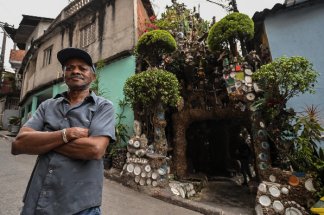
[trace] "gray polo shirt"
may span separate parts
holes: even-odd
[[[52,151],[45,154],[39,155],[32,174],[28,184],[24,198],[24,205],[21,215],[71,215],[88,208],[101,205],[103,178],[103,164],[102,160],[83,160],[73,159]],[[71,107],[66,99],[66,92],[42,102],[32,118],[27,121],[24,126],[32,128],[38,131],[55,131],[70,127],[78,127],[89,128],[89,136],[106,136],[110,137],[110,142],[115,141],[115,129],[114,110],[111,102],[101,97],[96,96],[93,92],[81,103]]]

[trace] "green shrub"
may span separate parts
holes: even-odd
[[[207,42],[208,46],[211,51],[216,51],[228,44],[232,43],[237,39],[244,40],[248,40],[253,38],[254,34],[254,22],[246,15],[238,12],[234,12],[226,16],[218,22],[213,25],[210,30],[208,35]]]
[[[156,69],[145,71],[134,75],[128,78],[124,86],[124,93],[127,100],[134,106],[132,107],[138,106],[142,108],[148,109],[153,109],[160,104],[164,106],[170,105],[171,106],[176,106],[180,98],[179,83],[175,75],[171,73],[164,70]]]
[[[167,31],[163,30],[153,30],[142,35],[139,39],[137,45],[135,49],[136,54],[141,56],[146,59],[150,61],[150,63],[156,63],[156,61],[162,59],[162,55],[164,54],[171,53],[176,50],[177,45],[175,40],[171,34]]]

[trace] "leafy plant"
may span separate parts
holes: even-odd
[[[112,157],[115,156],[118,150],[126,147],[127,140],[129,139],[128,130],[127,132],[128,126],[121,121],[127,117],[124,115],[126,106],[128,105],[127,101],[124,99],[119,101],[119,105],[121,109],[121,112],[116,114],[116,120],[115,131],[116,141],[112,144],[110,144],[107,150],[107,154]]]
[[[96,93],[97,95],[102,96],[107,93],[106,92],[105,89],[103,89],[100,87],[99,86],[101,75],[102,69],[104,68],[105,64],[106,63],[102,60],[99,60],[96,65],[96,79],[93,81],[90,89]]]
[[[253,74],[253,79],[258,82],[261,88],[265,91],[265,95],[267,99],[268,105],[274,105],[278,103],[285,103],[291,98],[300,94],[308,92],[310,93],[314,93],[314,85],[319,74],[319,73],[314,70],[312,65],[306,58],[299,56],[295,56],[291,57],[281,57],[276,59],[272,62],[268,64],[262,66],[257,72]]]
[[[296,121],[293,126],[294,132],[296,135],[294,139],[294,148],[293,153],[289,156],[294,168],[298,171],[309,172],[316,173],[318,179],[318,183],[324,185],[324,156],[322,147],[319,149],[317,144],[321,141],[321,134],[324,130],[320,125],[318,112],[317,107],[311,106],[306,108],[305,112],[299,116],[296,117]],[[319,195],[324,195],[324,190],[319,193]]]
[[[172,35],[167,31],[163,30],[152,30],[142,35],[139,39],[136,47],[135,50],[136,53],[148,61],[149,64],[155,66],[159,64],[161,62],[163,54],[171,53],[172,52],[176,50],[176,42]]]
[[[222,49],[229,45],[231,46],[231,50],[236,50],[236,40],[240,40],[243,41],[248,40],[253,38],[254,34],[254,22],[250,19],[248,15],[236,12],[233,12],[222,19],[211,27],[207,38],[207,42],[210,50],[215,51]]]
[[[154,109],[160,104],[164,106],[170,105],[175,107],[180,99],[179,90],[180,90],[179,83],[175,75],[171,73],[164,70],[156,69],[152,69],[134,75],[128,78],[124,86],[124,93],[127,100],[134,106],[132,107],[138,106],[147,110]]]

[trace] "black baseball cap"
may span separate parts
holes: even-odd
[[[57,58],[61,64],[63,69],[65,63],[70,59],[75,58],[81,59],[85,61],[88,65],[92,67],[92,68],[95,73],[95,67],[92,61],[92,59],[91,57],[86,51],[76,48],[69,47],[61,50],[57,53]]]

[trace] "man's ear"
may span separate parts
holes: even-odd
[[[92,75],[92,81],[96,80],[96,74],[94,72]]]

